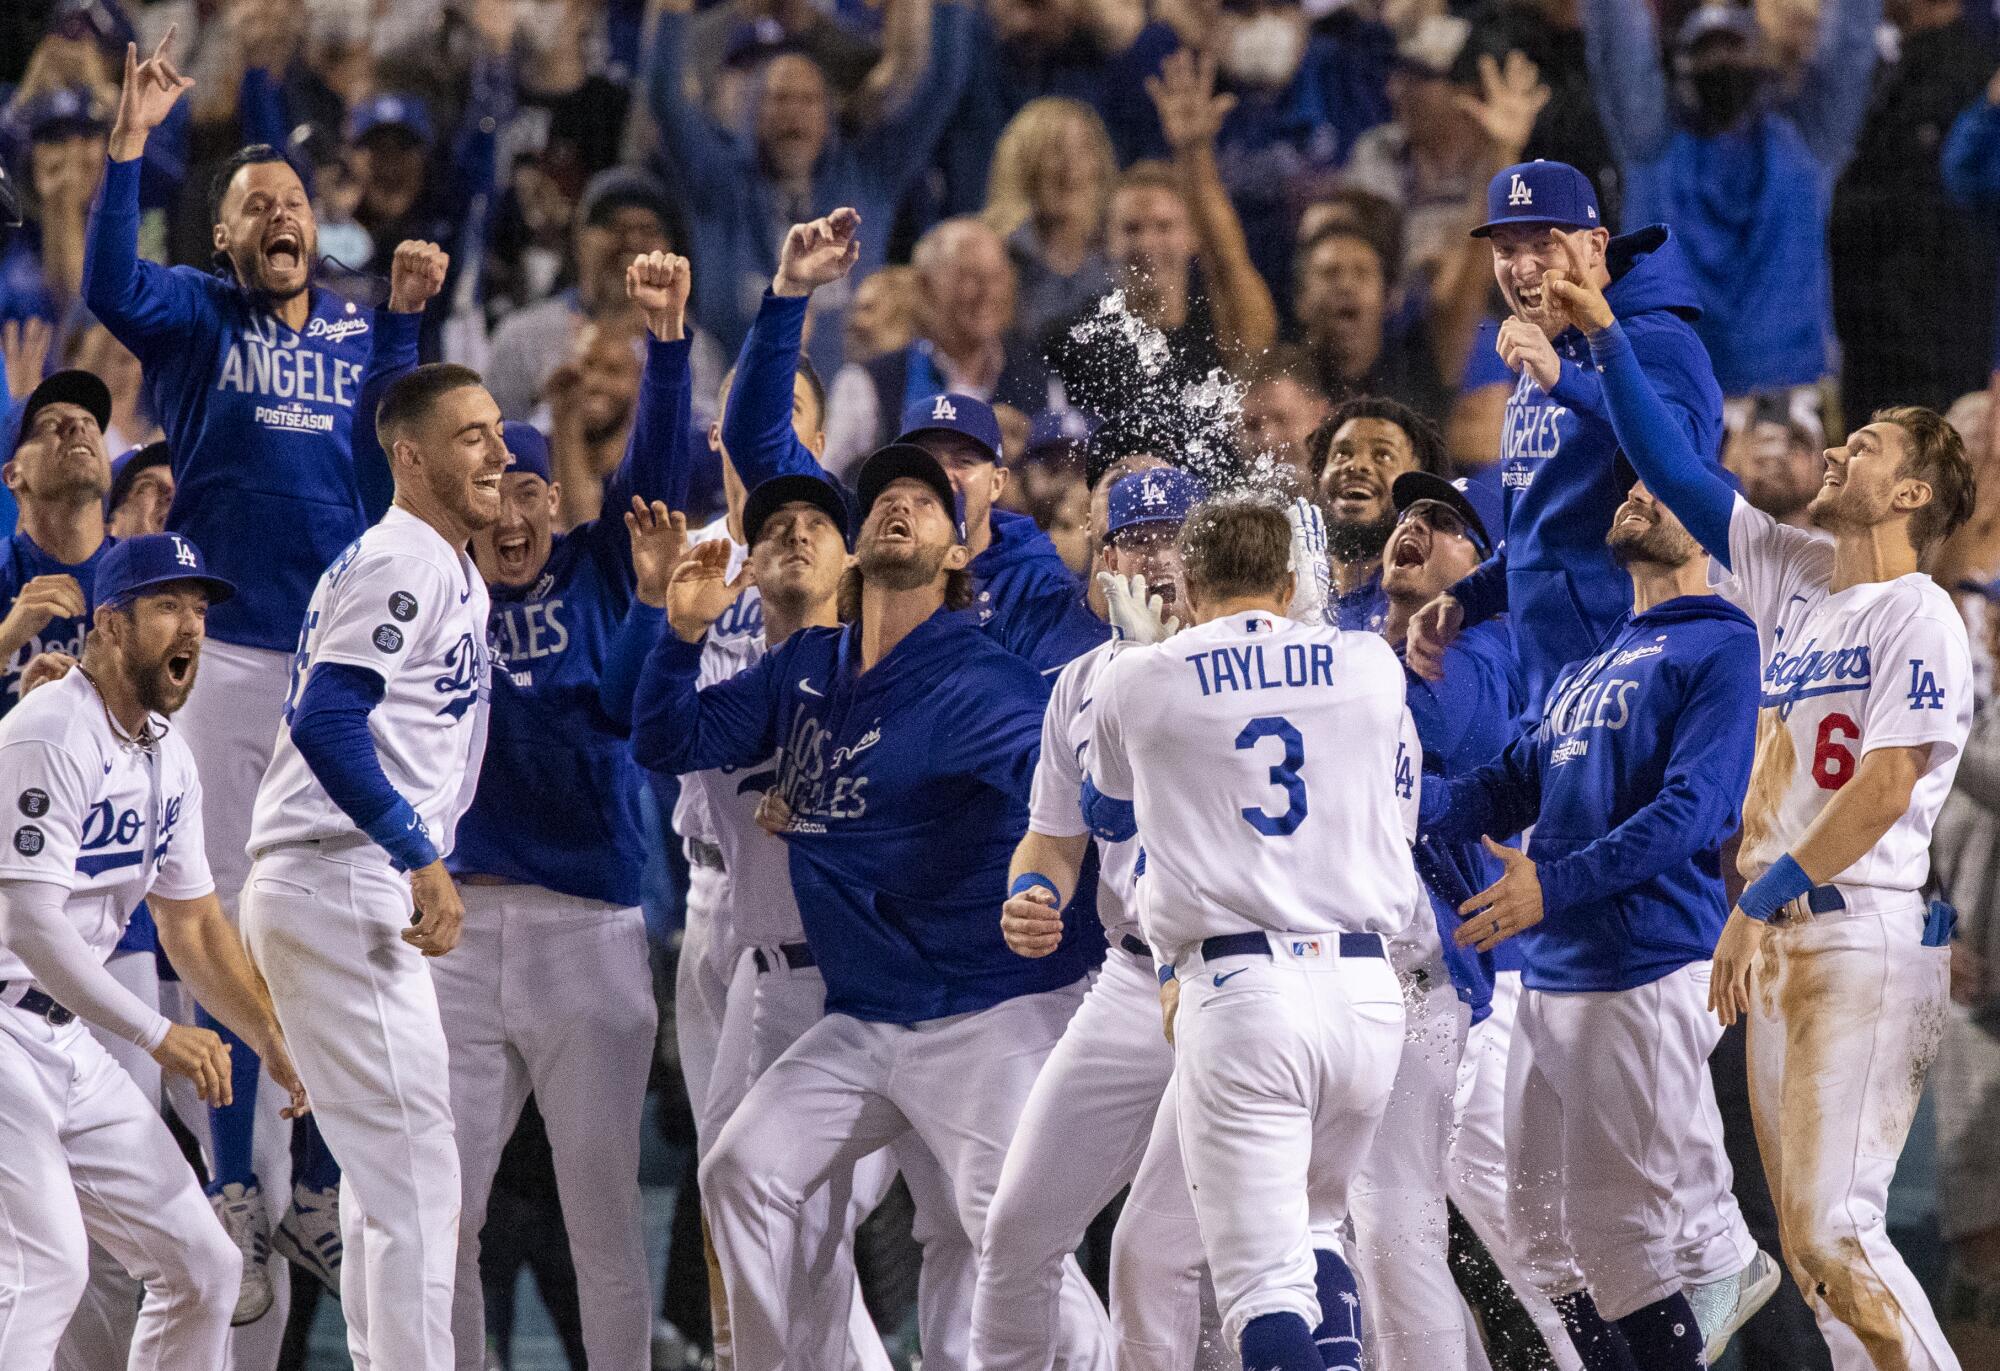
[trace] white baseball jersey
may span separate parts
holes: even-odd
[[[1870,851],[1832,879],[1842,884],[1915,892],[1928,876],[1930,831],[1951,786],[1972,713],[1972,671],[1967,633],[1947,594],[1921,572],[1830,593],[1835,544],[1828,534],[1783,526],[1738,497],[1730,523],[1730,569],[1711,564],[1711,584],[1751,615],[1757,626],[1763,660],[1756,759],[1743,808],[1742,872],[1752,879],[1797,844],[1829,799],[1850,780],[1865,753],[1876,748],[1929,746],[1929,759],[1905,813]]]
[[[704,646],[700,685],[727,678],[758,660],[764,653],[761,595],[754,586],[746,589],[712,626]],[[721,846],[706,807],[706,793],[700,786],[682,785],[670,824],[679,836]],[[748,556],[748,548],[732,539],[725,514],[690,536],[689,547],[717,540],[729,540],[732,551],[724,574],[732,579],[739,574]],[[713,656],[718,674],[709,675]],[[722,669],[730,661],[735,666]]]
[[[7,840],[0,850],[0,878],[42,881],[70,889],[64,912],[100,960],[107,959],[121,937],[132,910],[150,891],[170,899],[197,899],[215,889],[205,854],[199,779],[187,744],[157,717],[153,727],[164,735],[142,748],[117,732],[94,686],[79,668],[61,679],[33,691],[0,722],[0,797],[8,819]],[[0,946],[0,980],[23,982],[31,973],[17,958]]]
[[[1032,831],[1053,837],[1073,837],[1089,832],[1079,804],[1080,785],[1088,771],[1088,751],[1093,729],[1096,686],[1112,656],[1112,643],[1106,642],[1066,664],[1056,679],[1043,724],[1041,752],[1032,783],[1029,804],[1029,824]],[[1124,935],[1141,936],[1133,894],[1141,842],[1137,838],[1120,842],[1099,841],[1099,878],[1096,909],[1109,938],[1115,943]]]
[[[369,715],[370,732],[387,781],[416,811],[440,856],[449,853],[456,825],[471,800],[484,747],[491,653],[487,639],[489,600],[484,581],[467,552],[453,548],[429,525],[395,506],[323,573],[307,609],[271,765],[258,792],[248,849],[252,856],[272,845],[350,835],[357,831],[353,821],[329,798],[292,743],[290,717],[313,667],[325,662],[361,667],[384,678],[386,694]]]
[[[1406,835],[1405,804],[1415,791],[1420,746],[1405,703],[1403,667],[1380,636],[1245,612],[1188,629],[1159,645],[1122,651],[1097,678],[1090,766],[1092,781],[1105,796],[1132,801],[1148,867],[1139,887],[1139,912],[1149,943],[1175,961],[1203,937],[1243,931],[1400,933],[1417,911],[1421,896]]]

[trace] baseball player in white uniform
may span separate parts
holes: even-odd
[[[1379,636],[1297,624],[1283,617],[1293,597],[1290,524],[1275,504],[1227,500],[1196,509],[1180,536],[1194,626],[1167,643],[1119,654],[1099,681],[1084,805],[1095,832],[1109,841],[1146,833],[1147,869],[1138,888],[1142,923],[1156,952],[1178,972],[1176,1095],[1183,1156],[1226,1333],[1249,1367],[1304,1371],[1360,1364],[1358,1299],[1338,1242],[1350,1184],[1379,1124],[1402,1053],[1404,1002],[1383,945],[1416,918],[1422,900],[1410,855],[1419,746],[1406,708],[1401,665]]]
[[[342,1168],[343,1298],[350,1352],[362,1371],[449,1371],[453,1364],[451,1318],[461,1184],[448,1090],[447,1046],[425,957],[447,955],[457,942],[463,906],[442,861],[476,784],[483,743],[489,653],[487,590],[466,548],[471,533],[498,519],[500,475],[509,461],[498,408],[472,371],[431,364],[396,380],[379,405],[375,425],[395,477],[395,505],[323,574],[306,613],[272,765],[258,796],[241,922]]]
[[[149,898],[161,939],[189,984],[255,1048],[290,1095],[287,1113],[303,1112],[305,1102],[269,1001],[216,900],[202,841],[201,790],[191,753],[167,722],[195,684],[208,606],[234,592],[228,582],[208,575],[195,545],[177,534],[127,539],[97,567],[94,627],[79,665],[23,701],[0,726],[0,789],[7,797],[9,839],[0,852],[0,1272],[0,1366],[46,1371],[85,1286],[88,1239],[104,1247],[145,1289],[127,1363],[133,1367],[211,1368],[223,1365],[242,1263],[151,1101],[88,1030],[93,1025],[144,1048],[163,1070],[191,1077],[206,1101],[225,1102],[230,1090],[229,1049],[210,1031],[173,1024],[110,977],[103,965],[140,898]]]
[[[1132,1179],[1142,1159],[1174,1061],[1160,1029],[1157,967],[1131,902],[1141,843],[1134,838],[1098,845],[1095,908],[1110,949],[1089,992],[1035,1081],[1000,1175],[981,1251],[973,1330],[974,1360],[987,1371],[1009,1368],[1045,1371],[1057,1350],[1064,1257],[1076,1249],[1093,1217]],[[1163,610],[1179,601],[1180,557],[1174,540],[1187,513],[1204,495],[1201,484],[1185,471],[1163,467],[1121,477],[1110,489],[1106,540],[1099,557],[1117,637],[1064,666],[1052,690],[1030,800],[1029,830],[1014,853],[1001,927],[1013,951],[1034,958],[1057,950],[1064,931],[1062,892],[1073,892],[1086,872],[1090,834],[1078,803],[1092,727],[1095,686],[1118,648],[1152,641],[1165,631],[1154,614],[1132,615],[1128,608],[1156,597]],[[1179,1308],[1114,1311],[1114,1328],[1151,1341],[1171,1338],[1179,1365],[1192,1364],[1194,1333]]]
[[[1756,753],[1744,807],[1739,866],[1750,879],[1715,948],[1710,1002],[1726,1024],[1747,1014],[1752,1103],[1787,1260],[1841,1371],[1866,1367],[1957,1368],[1927,1298],[1885,1233],[1886,1194],[1940,1036],[1947,992],[1951,911],[1923,900],[1931,826],[1949,790],[1971,722],[1972,678],[1968,637],[1947,595],[1920,568],[1924,556],[1971,515],[1976,483],[1959,437],[1937,413],[1914,407],[1882,410],[1828,454],[1825,481],[1807,509],[1814,530],[1782,527],[1702,468],[1662,409],[1601,293],[1559,278],[1553,289],[1590,340],[1622,446],[1650,490],[1673,510],[1713,557],[1712,583],[1755,620],[1763,663]]]

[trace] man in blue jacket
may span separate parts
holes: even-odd
[[[387,510],[393,490],[386,463],[360,469],[353,460],[352,431],[374,333],[389,312],[416,313],[441,283],[447,260],[433,245],[399,245],[387,307],[372,318],[352,302],[312,285],[318,230],[304,184],[277,150],[256,144],[226,160],[209,196],[218,272],[161,267],[138,258],[141,162],[149,139],[194,82],[177,73],[164,41],[143,64],[129,48],[105,174],[86,243],[84,303],[143,365],[146,396],[168,437],[176,488],[166,527],[207,550],[216,571],[243,589],[212,616],[201,684],[176,720],[196,758],[207,798],[207,843],[218,892],[232,918],[249,865],[246,850],[255,795],[272,756],[291,660],[312,591],[325,567]],[[339,1243],[330,1166],[309,1166],[294,1194],[283,1128],[267,1128],[253,1163],[256,1055],[236,1042],[234,1104],[214,1113],[214,1200],[247,1259],[238,1322],[254,1321],[284,1299],[288,1282],[268,1280],[266,1230],[277,1221],[288,1253],[328,1281],[337,1269]],[[271,1124],[283,1095],[262,1091]],[[277,1357],[276,1329],[256,1360]]]
[[[1492,763],[1422,794],[1425,833],[1450,844],[1482,839],[1505,873],[1462,905],[1458,943],[1485,951],[1519,934],[1526,968],[1507,1081],[1508,1232],[1522,1236],[1533,1282],[1554,1301],[1587,1367],[1697,1371],[1776,1287],[1777,1270],[1755,1247],[1730,1196],[1707,1061],[1721,1030],[1707,1010],[1709,965],[1727,908],[1719,861],[1750,772],[1759,653],[1750,618],[1706,590],[1707,561],[1691,535],[1640,485],[1617,510],[1606,542],[1633,579],[1631,610],[1601,650],[1564,671],[1540,714]],[[1492,840],[1533,826],[1525,856]],[[1685,1176],[1720,1174],[1720,1192],[1687,1189]],[[1715,1222],[1688,1211],[1716,1207]]]
[[[1010,475],[1001,461],[1001,434],[991,406],[973,397],[946,393],[923,397],[906,408],[897,442],[921,446],[940,462],[965,505],[969,567],[979,622],[1002,644],[1048,676],[1107,638],[1107,626],[1090,611],[1082,586],[1033,519],[995,507]],[[786,235],[778,269],[743,345],[722,426],[722,439],[744,484],[752,487],[778,474],[825,474],[817,458],[792,432],[791,416],[800,341],[811,291],[845,278],[859,258],[861,215],[843,208],[819,220],[794,226]]]
[[[868,1154],[913,1131],[950,1174],[962,1225],[976,1249],[1008,1143],[1037,1072],[1079,1002],[1097,927],[1073,921],[1055,953],[1032,961],[1010,952],[992,912],[1005,896],[1009,858],[1025,823],[1047,692],[1040,673],[984,635],[972,618],[962,506],[941,465],[921,448],[892,444],[866,461],[857,481],[864,517],[842,601],[852,614],[844,628],[802,628],[739,676],[697,690],[702,639],[742,587],[725,579],[727,557],[699,550],[669,586],[668,633],[650,658],[635,713],[634,750],[642,766],[680,771],[760,762],[781,750],[776,787],[806,941],[826,980],[826,1015],[752,1086],[701,1167],[703,1197],[725,1278],[737,1371],[775,1371],[784,1364],[791,1310],[786,1287],[803,1199]],[[1071,1356],[1107,1356],[1101,1311],[1092,1326],[1065,1319]],[[1088,1310],[1095,1302],[1074,1273],[1065,1309]]]
[[[1714,374],[1728,397],[1816,384],[1831,371],[1830,271],[1827,236],[1834,184],[1853,153],[1870,101],[1882,0],[1824,0],[1818,7],[1819,34],[1801,70],[1787,83],[1751,8],[1727,4],[1694,8],[1673,38],[1670,74],[1663,62],[1653,7],[1644,0],[1585,0],[1582,15],[1591,88],[1623,178],[1626,223],[1671,223],[1685,251],[1702,314],[1698,330],[1714,359]]]
[[[462,886],[465,913],[460,945],[432,969],[451,1060],[452,1105],[463,1187],[452,1339],[460,1371],[478,1371],[486,1355],[479,1244],[494,1174],[529,1093],[537,1096],[547,1127],[577,1273],[584,1346],[596,1364],[643,1364],[652,1330],[637,1169],[643,1104],[657,1025],[640,899],[645,847],[637,812],[641,778],[631,759],[626,726],[603,705],[599,692],[635,588],[624,513],[633,498],[684,504],[690,461],[691,345],[684,317],[691,278],[686,259],[656,252],[639,256],[626,270],[626,291],[650,332],[636,415],[624,460],[605,485],[604,516],[560,534],[553,527],[559,493],[546,439],[528,424],[507,423],[502,431],[513,462],[501,479],[501,519],[472,537],[471,551],[492,597],[488,624],[496,658],[484,757],[472,804],[460,821],[448,868]],[[369,373],[370,391],[413,369],[421,314],[380,319],[378,345],[397,359]],[[364,439],[366,460],[378,460],[372,439]]]
[[[1473,231],[1492,242],[1496,279],[1513,315],[1501,325],[1496,348],[1518,378],[1501,431],[1504,526],[1501,551],[1421,611],[1411,626],[1409,660],[1419,674],[1434,676],[1440,651],[1462,627],[1507,611],[1512,621],[1531,716],[1539,711],[1560,668],[1593,652],[1630,604],[1631,581],[1603,541],[1627,483],[1616,462],[1618,444],[1582,332],[1569,327],[1544,290],[1544,275],[1564,262],[1554,229],[1580,230],[1592,244],[1589,269],[1627,322],[1638,321],[1633,346],[1696,453],[1716,461],[1722,433],[1722,399],[1702,343],[1691,326],[1702,310],[1676,239],[1660,225],[1613,238],[1600,222],[1595,194],[1584,174],[1562,163],[1530,162],[1503,169],[1488,185],[1488,221]]]

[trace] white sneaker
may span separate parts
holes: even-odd
[[[1778,1288],[1782,1273],[1774,1258],[1760,1249],[1740,1273],[1717,1281],[1687,1288],[1687,1294],[1703,1336],[1705,1362],[1711,1366],[1722,1357],[1735,1333],[1767,1303]]]
[[[242,1254],[243,1268],[239,1293],[231,1322],[234,1327],[254,1323],[270,1310],[274,1297],[268,1265],[271,1248],[260,1189],[254,1180],[249,1184],[227,1183],[220,1192],[209,1195],[210,1202],[226,1233]]]
[[[339,1298],[343,1243],[340,1227],[337,1189],[316,1190],[301,1185],[294,1188],[292,1204],[271,1236],[271,1246],[280,1255],[318,1279],[335,1297]]]

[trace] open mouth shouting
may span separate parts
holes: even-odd
[[[197,650],[191,648],[170,654],[165,661],[166,672],[169,680],[176,689],[186,687],[192,679],[198,654]]]
[[[1390,564],[1394,568],[1417,568],[1423,565],[1427,556],[1424,540],[1416,529],[1407,529],[1397,535],[1391,550]]]
[[[914,540],[914,523],[908,516],[901,514],[889,514],[884,519],[878,529],[877,542],[889,541],[910,542]]]
[[[494,553],[500,578],[509,583],[524,580],[531,568],[532,539],[528,531],[524,529],[496,535],[494,539]]]
[[[274,275],[289,277],[304,270],[306,257],[303,234],[295,227],[285,225],[273,229],[265,238],[262,244],[263,255],[268,268]]]

